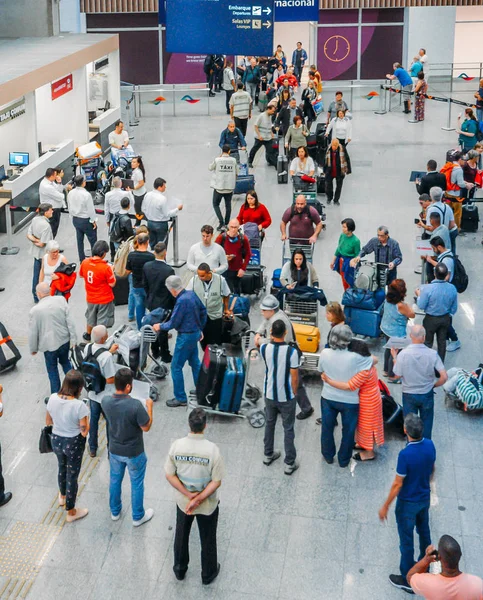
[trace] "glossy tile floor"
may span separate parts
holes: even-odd
[[[0,597],[15,597],[22,581],[20,570],[9,558],[18,552],[18,541],[11,535],[18,522],[47,525],[39,574],[31,587],[29,580],[19,593],[35,600],[64,598],[90,600],[153,599],[310,600],[314,598],[372,600],[404,597],[388,583],[387,574],[399,572],[398,538],[392,509],[387,525],[379,524],[377,512],[393,481],[397,455],[404,442],[389,435],[375,462],[344,469],[321,462],[318,425],[320,386],[316,379],[307,382],[317,414],[308,420],[296,423],[296,442],[301,468],[291,478],[284,475],[281,463],[263,467],[263,430],[252,429],[244,419],[209,418],[207,436],[220,445],[228,473],[221,490],[219,541],[220,576],[210,587],[201,587],[198,533],[193,529],[191,567],[184,582],[177,582],[171,570],[175,504],[162,469],[170,441],[187,433],[186,411],[166,408],[164,401],[171,396],[170,379],[160,383],[161,401],[156,404],[153,429],[145,436],[148,464],[145,490],[146,506],[155,508],[154,520],[138,529],[132,529],[129,484],[125,483],[123,519],[115,523],[110,520],[108,501],[108,466],[105,452],[95,461],[86,460],[83,490],[78,505],[90,508],[89,516],[79,523],[63,526],[50,548],[51,528],[59,527],[59,513],[52,507],[57,493],[55,456],[38,455],[38,437],[45,415],[43,400],[49,388],[42,356],[30,357],[26,343],[32,261],[28,253],[24,231],[14,237],[21,253],[0,258],[0,283],[8,289],[1,296],[1,318],[24,355],[16,370],[3,377],[5,412],[0,424],[3,466],[7,488],[13,492],[13,500],[0,510]],[[340,278],[328,269],[338,239],[342,217],[354,217],[359,238],[364,242],[384,223],[401,245],[405,259],[399,271],[411,290],[417,285],[414,217],[418,214],[417,193],[408,179],[411,169],[423,170],[429,157],[442,163],[446,150],[456,145],[456,134],[440,130],[447,117],[443,106],[428,104],[426,122],[411,126],[401,112],[377,116],[371,112],[376,106],[359,99],[362,110],[354,112],[354,138],[350,148],[354,173],[345,182],[340,207],[328,206],[328,224],[317,245],[314,262],[328,299],[341,299]],[[180,256],[186,257],[189,246],[198,239],[201,224],[214,221],[208,164],[216,156],[219,133],[226,124],[223,99],[218,95],[212,102],[212,117],[161,118],[153,104],[139,126],[130,130],[134,146],[144,157],[149,183],[157,176],[166,177],[170,196],[184,201],[185,208],[180,217]],[[482,516],[483,462],[482,418],[460,413],[446,403],[440,390],[436,395],[434,435],[438,456],[431,513],[431,529],[434,542],[445,532],[455,536],[463,546],[463,569],[483,576]],[[468,291],[461,297],[455,323],[463,348],[447,357],[446,366],[474,367],[482,358],[481,300],[481,232],[457,239],[459,252],[471,278]],[[268,276],[282,263],[278,221],[291,200],[291,186],[276,186],[275,173],[259,155],[255,171],[257,192],[274,217],[262,253]],[[68,218],[63,215],[59,239],[67,257],[76,261],[75,236]],[[70,301],[80,336],[84,325],[84,290],[79,282]],[[126,322],[126,306],[116,310],[116,326]],[[255,363],[250,377],[260,380],[261,364]],[[324,340],[327,328],[322,311],[319,320]],[[253,323],[259,322],[257,303],[253,304]],[[200,105],[183,105],[184,115],[190,106],[200,112]],[[280,425],[277,432],[278,448],[282,443]],[[393,393],[400,398],[400,386],[393,386]],[[235,215],[242,199],[233,201]],[[380,355],[380,343],[372,347]]]

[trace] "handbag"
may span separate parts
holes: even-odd
[[[39,442],[39,452],[42,454],[49,453],[53,452],[52,443],[51,439],[53,426],[47,424],[41,431]]]
[[[380,299],[376,293],[369,290],[354,288],[349,288],[344,292],[341,303],[346,307],[351,307],[366,310],[377,310],[381,303]],[[382,295],[382,300],[385,298]]]

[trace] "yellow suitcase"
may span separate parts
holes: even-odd
[[[294,323],[293,326],[295,333],[297,343],[302,352],[317,353],[319,349],[320,341],[320,331],[316,326]]]

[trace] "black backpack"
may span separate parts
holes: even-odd
[[[468,286],[469,280],[468,276],[464,267],[457,255],[453,256],[454,264],[454,270],[452,283],[455,287],[458,293],[462,293],[465,292]]]
[[[111,242],[120,243],[125,241],[125,229],[124,225],[126,221],[130,221],[130,218],[128,214],[115,214],[112,222],[109,234],[110,240]]]
[[[209,75],[213,67],[213,55],[207,55],[204,60],[204,67],[203,67],[205,74]]]
[[[109,352],[109,349],[103,347],[98,349],[93,355],[92,350],[92,343],[88,347],[86,355],[81,364],[81,371],[83,375],[86,390],[97,394],[105,390],[106,383],[106,379],[102,374],[100,365],[97,358],[104,352]]]

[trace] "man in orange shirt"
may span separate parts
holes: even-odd
[[[83,339],[87,341],[91,341],[91,332],[94,326],[99,325],[103,325],[107,327],[112,327],[114,323],[114,315],[115,311],[114,300],[114,294],[112,289],[116,283],[116,279],[112,267],[104,260],[109,250],[109,246],[106,241],[100,240],[94,244],[92,251],[92,257],[86,258],[81,264],[79,275],[85,280],[85,284],[87,305],[87,309],[85,314],[87,323],[86,331],[83,335]]]

